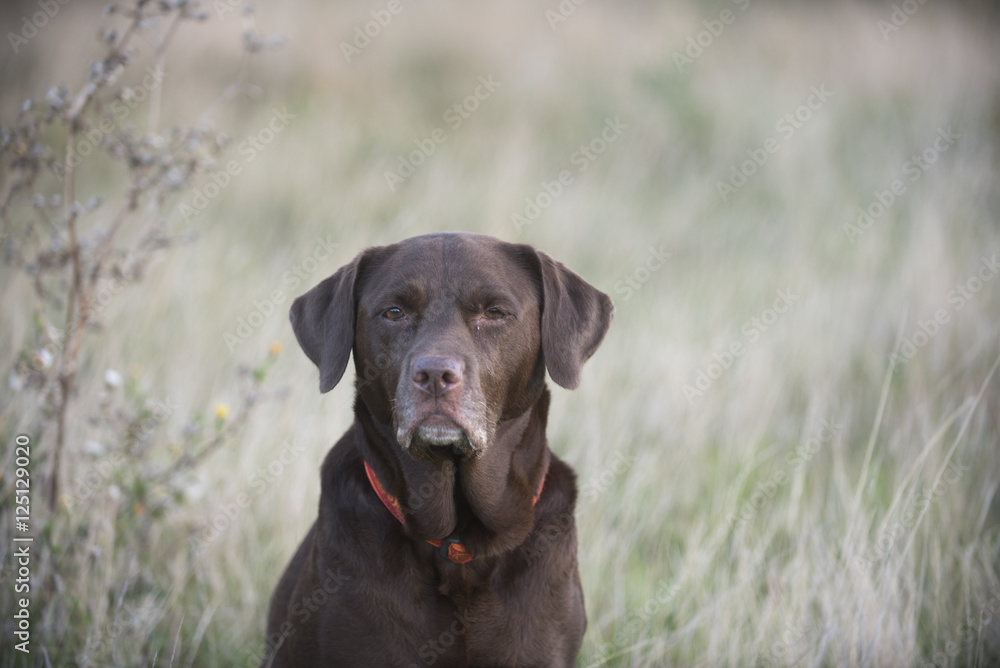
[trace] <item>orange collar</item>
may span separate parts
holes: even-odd
[[[455,563],[462,564],[472,560],[474,556],[461,544],[457,536],[450,536],[442,540],[427,540],[426,542],[440,549],[440,554]],[[381,501],[390,512],[401,524],[405,525],[402,509],[398,499],[391,494],[382,486],[368,462],[364,460],[366,474],[374,490]],[[537,502],[544,486],[546,475],[543,475],[537,491],[533,498],[533,507]]]

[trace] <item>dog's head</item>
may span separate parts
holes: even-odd
[[[529,410],[543,390],[545,369],[556,383],[569,389],[578,386],[582,365],[595,351],[607,332],[614,310],[609,298],[549,256],[526,245],[507,243],[488,236],[465,233],[443,233],[414,237],[393,245],[369,248],[292,304],[290,315],[294,332],[305,353],[319,367],[321,392],[327,392],[341,380],[353,349],[359,397],[375,419],[390,427],[401,448],[415,459],[479,456],[489,448],[500,424]]]

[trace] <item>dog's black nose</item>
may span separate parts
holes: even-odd
[[[411,377],[413,384],[422,391],[435,396],[441,396],[461,384],[463,376],[463,363],[457,359],[445,356],[425,356],[417,359],[413,366]]]

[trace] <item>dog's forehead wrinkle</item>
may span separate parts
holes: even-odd
[[[398,271],[393,271],[393,275],[380,282],[378,289],[372,291],[366,300],[376,308],[392,305],[400,301],[410,304],[419,303],[429,291],[425,281],[413,276],[407,277]],[[397,273],[399,278],[394,278]]]
[[[523,308],[518,296],[530,295],[535,301],[535,279],[525,267],[502,249],[502,242],[482,235],[462,233],[435,233],[412,238],[398,244],[389,260],[383,264],[374,281],[378,300],[386,301],[397,295],[401,298],[407,296],[417,303],[418,296],[433,295],[436,303],[419,305],[426,312],[450,307],[475,308],[484,306],[487,302],[500,301],[512,308]]]

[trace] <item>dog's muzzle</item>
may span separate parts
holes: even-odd
[[[454,356],[425,355],[414,360],[410,374],[400,379],[395,402],[397,433],[397,441],[414,459],[449,458],[475,456],[486,447],[487,440],[484,416],[477,414],[477,408],[485,405],[475,384],[469,384],[464,363]]]

